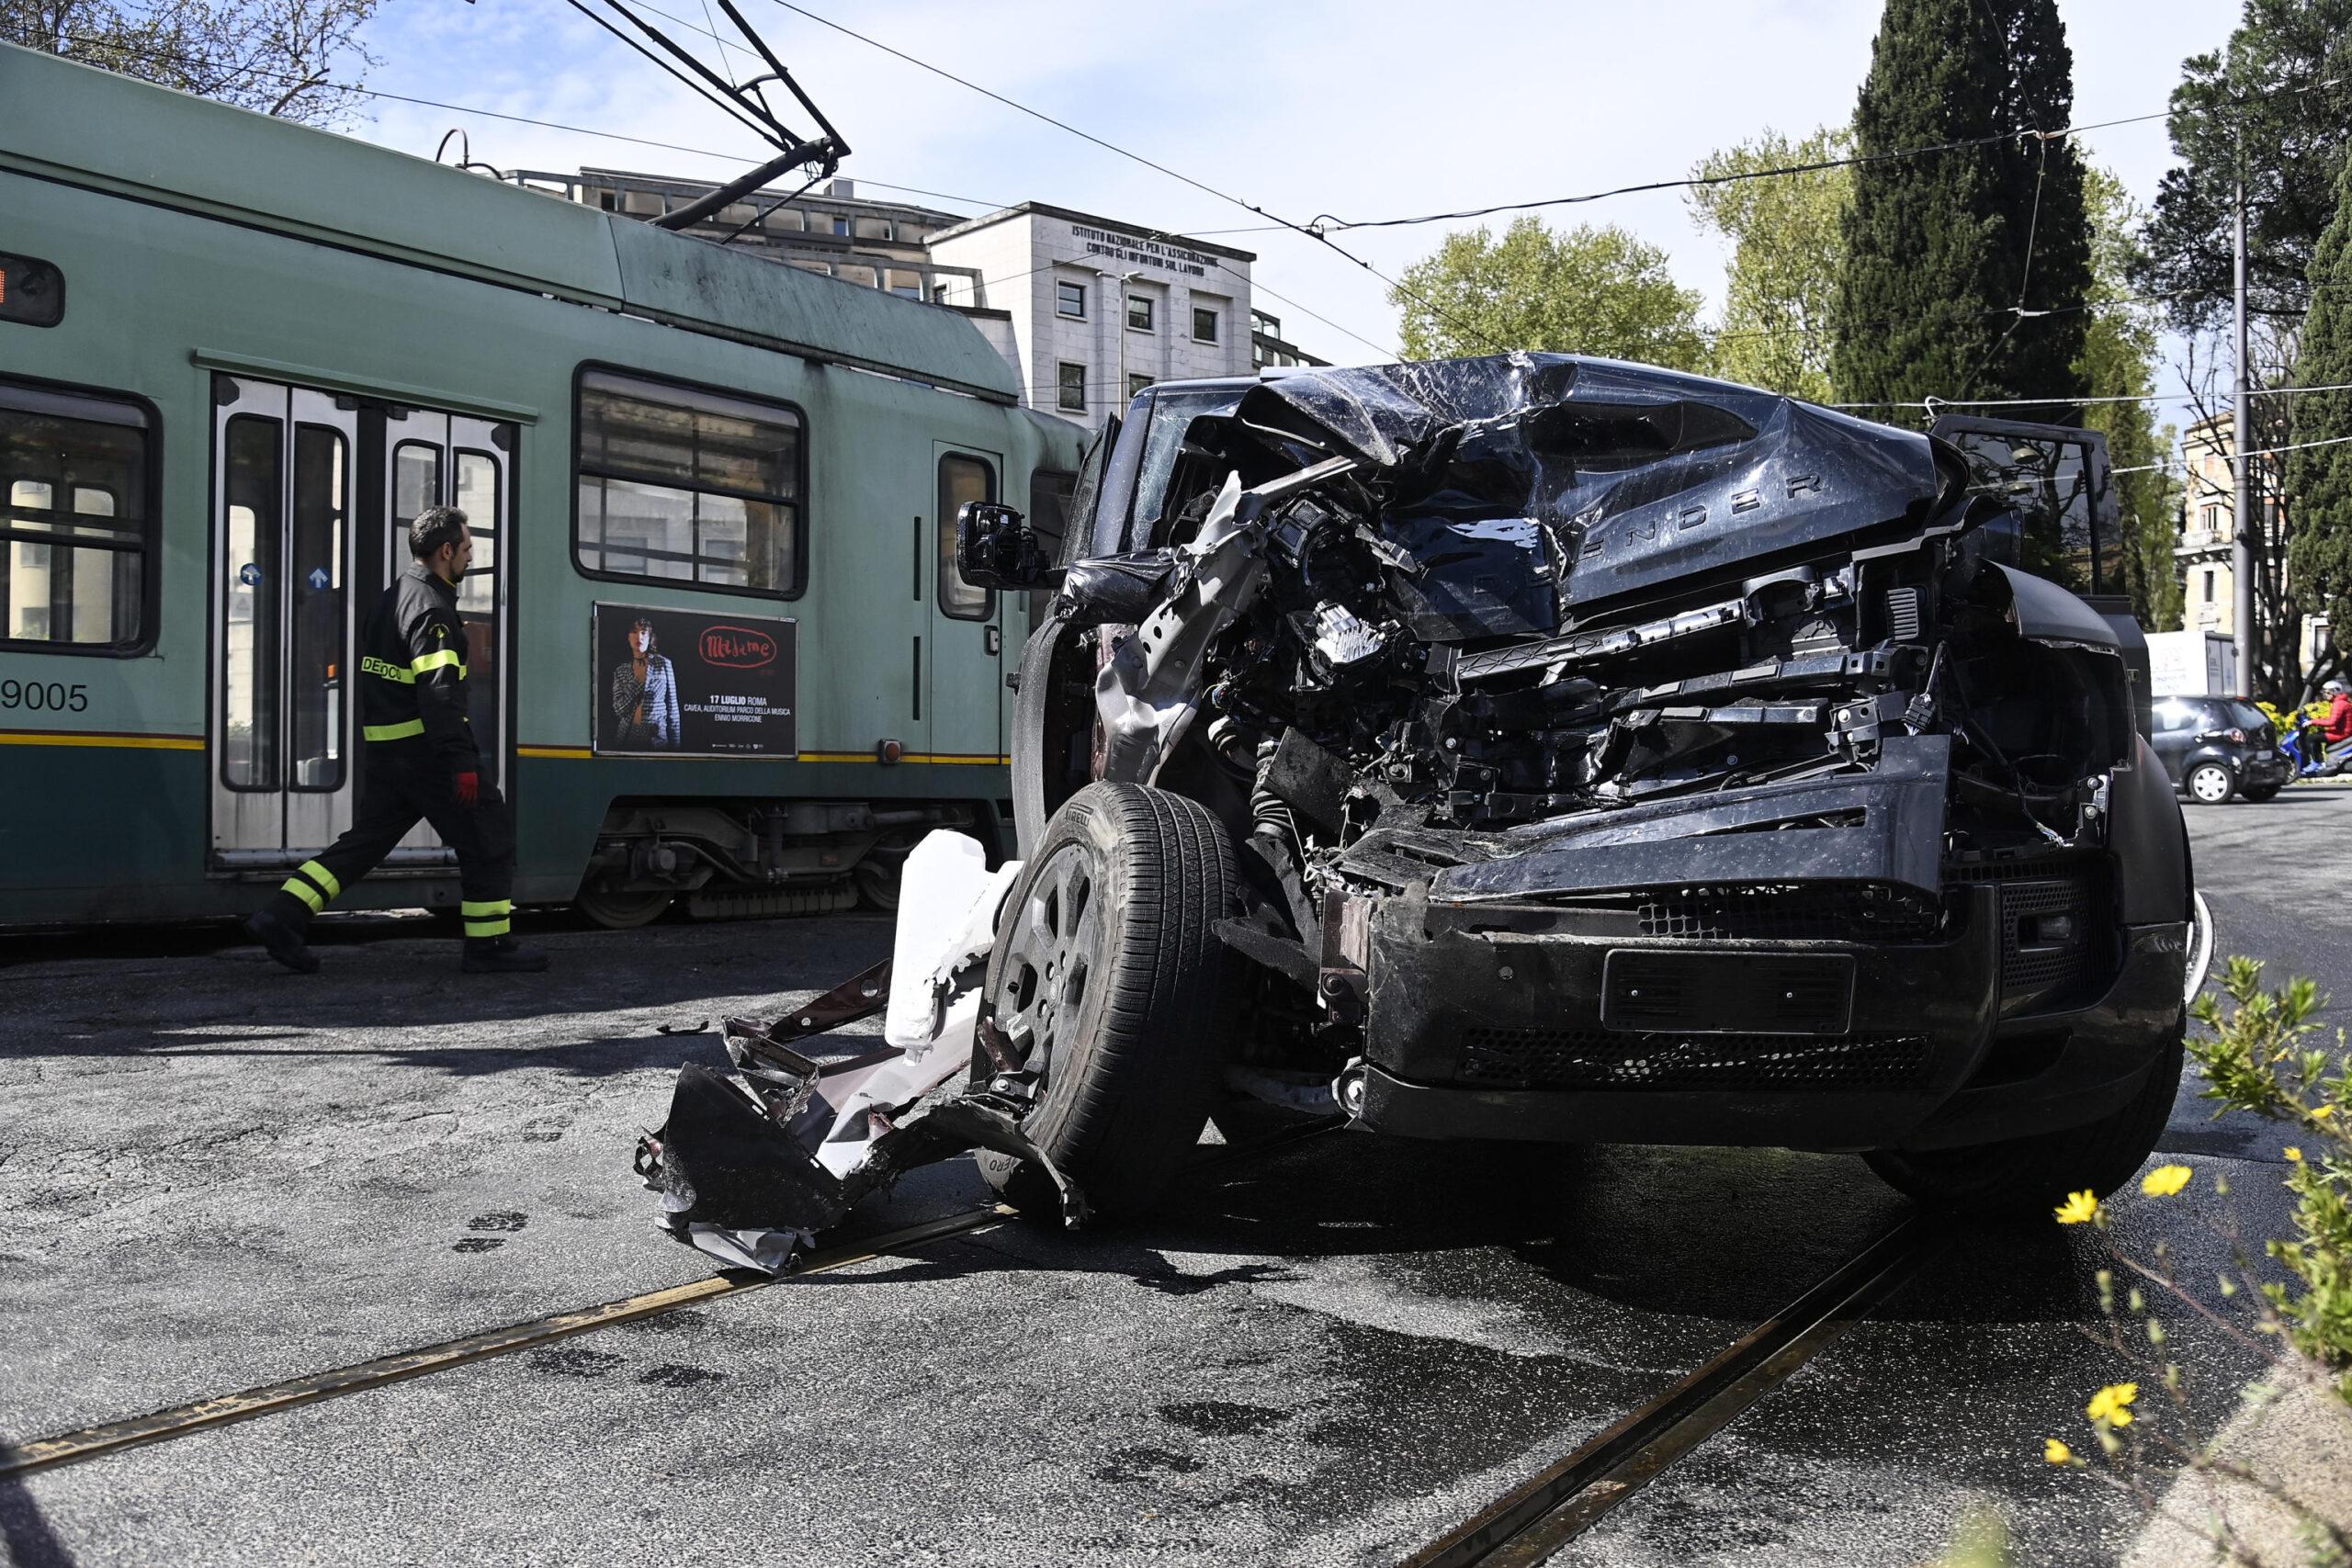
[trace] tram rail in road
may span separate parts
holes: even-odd
[[[1919,1215],[1902,1223],[1679,1382],[1406,1559],[1404,1568],[1493,1568],[1541,1562],[1783,1382],[1899,1289],[1943,1247],[1948,1232]],[[734,1273],[528,1320],[351,1365],[0,1448],[0,1480],[16,1477],[153,1444],[464,1366],[563,1338],[920,1248],[1004,1224],[1019,1214],[1010,1205],[993,1204],[921,1223],[810,1254],[792,1272],[775,1277]],[[1210,1156],[1194,1168],[1196,1174],[1256,1158],[1334,1129],[1333,1120]]]
[[[1403,1568],[1509,1568],[1541,1563],[1783,1382],[1910,1280],[1943,1246],[1950,1234],[1926,1216],[1915,1215],[1886,1233],[1826,1278],[1664,1392],[1404,1561]]]

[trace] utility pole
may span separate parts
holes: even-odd
[[[2250,453],[2254,448],[2250,407],[2246,284],[2247,230],[2245,186],[2242,175],[2235,186],[2233,230],[2233,330],[2235,363],[2232,440],[2233,537],[2232,558],[2233,583],[2234,643],[2237,664],[2236,695],[2250,698],[2257,694],[2256,684],[2256,586],[2257,523],[2251,505]]]

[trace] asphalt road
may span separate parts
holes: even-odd
[[[0,1543],[17,1563],[497,1562],[1344,1563],[1393,1562],[1690,1370],[1909,1212],[1854,1159],[1778,1151],[1462,1148],[1336,1134],[1199,1179],[1152,1224],[1062,1235],[1024,1223],[213,1432],[0,1483]],[[557,966],[543,977],[467,977],[419,920],[328,921],[324,975],[298,978],[209,930],[16,940],[0,982],[0,1439],[27,1439],[706,1276],[707,1259],[659,1235],[627,1162],[636,1129],[660,1121],[677,1064],[722,1059],[715,1036],[658,1033],[732,1011],[778,1012],[884,953],[887,921],[853,918],[605,933],[540,923]],[[2126,1371],[2080,1330],[2097,1320],[2089,1239],[2054,1226],[1955,1235],[1915,1283],[1772,1395],[1602,1521],[1563,1562],[1914,1564],[1938,1557],[1972,1508],[1999,1509],[2022,1562],[2118,1562],[2140,1523],[2128,1499],[2041,1461],[2043,1435],[2084,1436],[2083,1398]],[[2190,809],[2199,871],[2229,951],[2352,987],[2329,845],[2352,831],[2352,792],[2293,790],[2268,806]],[[2212,1122],[2189,1087],[2166,1141],[2206,1174],[2231,1174],[2237,1221],[2257,1236],[2279,1227],[2276,1142],[2262,1127]],[[2124,1239],[2144,1251],[2161,1220],[2188,1275],[2222,1261],[2209,1180],[2174,1205],[2122,1204]],[[2174,1341],[2199,1420],[2226,1417],[2252,1365],[2224,1340],[2180,1324]],[[919,1174],[854,1223],[870,1234],[978,1202],[984,1190],[961,1160]]]

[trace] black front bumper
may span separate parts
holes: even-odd
[[[1668,898],[1581,909],[1535,904],[1432,904],[1405,894],[1381,900],[1372,914],[1362,1123],[1407,1135],[1866,1149],[1971,1145],[2084,1124],[2125,1104],[2181,1024],[2186,933],[2181,924],[2119,927],[2104,860],[1948,880],[1945,908],[1926,923],[1859,890],[1811,890],[1781,936],[1744,934],[1772,928],[1770,897],[1733,904],[1730,918]],[[1897,930],[1824,937],[1823,931],[1875,922]]]

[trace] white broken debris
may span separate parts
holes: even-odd
[[[870,1184],[886,1183],[904,1166],[875,1157],[897,1134],[951,1097],[942,1091],[970,1068],[984,976],[1001,908],[1022,866],[1017,861],[988,871],[983,847],[962,833],[937,830],[920,842],[905,861],[880,1049],[863,1049],[855,1037],[832,1041],[833,1054],[805,1052],[809,1036],[859,1015],[859,995],[846,987],[808,1005],[795,1032],[776,1040],[741,1021],[728,1021],[725,1040],[738,1074],[730,1083],[752,1115],[729,1114],[725,1129],[703,1127],[701,1155],[728,1139],[703,1172],[705,1187],[719,1179],[746,1190],[749,1207],[805,1208],[812,1222],[803,1226],[732,1224],[700,1216],[714,1206],[686,1176],[673,1137],[683,1100],[673,1102],[670,1124],[640,1146],[639,1170],[663,1193],[660,1225],[729,1267],[778,1272]],[[847,1010],[838,1016],[818,1016],[827,1002]]]

